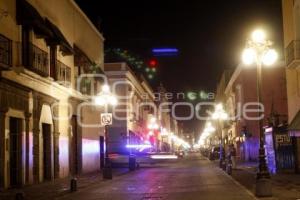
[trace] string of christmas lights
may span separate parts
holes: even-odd
[[[105,56],[110,57],[112,57],[116,59],[120,59],[128,63],[134,71],[142,73],[148,80],[153,80],[155,77],[157,71],[156,67],[157,65],[157,61],[153,59],[150,60],[149,63],[144,61],[139,57],[128,51],[120,48],[110,48],[112,49],[107,49],[105,52]]]

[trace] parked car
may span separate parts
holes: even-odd
[[[212,148],[210,153],[209,158],[211,160],[219,159],[220,153],[220,147],[217,146]]]
[[[179,150],[181,151],[176,151],[175,153],[179,158],[183,158],[185,153],[183,152],[185,151]]]
[[[203,156],[208,157],[209,157],[210,153],[210,150],[207,148],[202,148],[200,151]]]

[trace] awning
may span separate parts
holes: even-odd
[[[47,40],[58,45],[60,45],[60,49],[65,55],[69,55],[74,54],[73,48],[72,47],[66,39],[62,33],[57,26],[53,24],[50,20],[46,18],[45,21],[46,26],[52,31],[53,35],[54,36],[50,38]]]
[[[20,25],[26,26],[33,29],[36,35],[40,37],[47,38],[52,37],[53,35],[51,31],[45,24],[45,22],[43,18],[35,8],[29,3],[25,0],[17,0],[16,4],[16,8],[17,10],[16,15],[17,23]]]
[[[300,131],[300,111],[298,111],[298,112],[294,118],[289,125],[288,128],[289,131]]]

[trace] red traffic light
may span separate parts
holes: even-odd
[[[157,60],[153,59],[152,58],[149,62],[150,67],[156,67],[157,65]]]

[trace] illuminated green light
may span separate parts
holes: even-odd
[[[152,73],[151,75],[150,73],[148,76],[149,79],[152,79],[153,77]]]
[[[150,70],[151,69],[147,67],[145,70],[147,71],[145,72],[149,72]]]
[[[187,95],[188,99],[191,100],[196,100],[197,98],[197,94],[194,92],[188,92]]]

